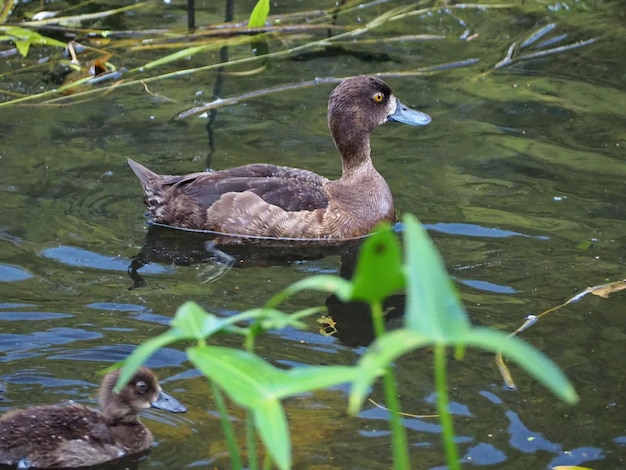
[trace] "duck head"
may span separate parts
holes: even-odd
[[[186,408],[177,400],[164,392],[161,388],[155,374],[149,369],[145,367],[140,367],[131,380],[116,394],[113,390],[120,374],[121,369],[105,375],[102,383],[99,400],[101,409],[105,417],[110,420],[126,420],[123,418],[135,419],[140,409],[155,408],[176,413],[186,412]]]
[[[359,76],[344,80],[335,88],[330,97],[328,108],[328,124],[337,148],[343,157],[350,158],[354,155],[360,154],[369,156],[369,134],[376,128],[388,121],[392,121],[415,126],[427,125],[431,120],[429,115],[412,109],[402,104],[385,82],[375,77],[369,76]]]

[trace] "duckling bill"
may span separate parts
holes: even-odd
[[[330,95],[328,107],[328,125],[342,161],[342,173],[339,179],[331,180],[307,170],[269,164],[251,164],[219,171],[195,173],[179,176],[159,175],[129,158],[129,164],[139,179],[144,191],[145,201],[154,222],[189,229],[209,230],[235,236],[308,239],[347,239],[367,235],[379,222],[395,222],[395,211],[392,194],[386,181],[373,166],[370,150],[370,133],[385,122],[391,121],[416,126],[427,125],[432,119],[426,114],[406,107],[396,98],[387,84],[378,78],[366,75],[343,80]]]
[[[22,410],[12,410],[0,418],[0,464],[16,465],[20,468],[71,468],[92,466],[148,450],[154,440],[148,428],[139,421],[138,414],[141,409],[153,407],[177,413],[186,411],[185,407],[172,397],[163,392],[154,373],[149,369],[144,367],[139,369],[129,383],[116,395],[113,390],[119,376],[120,370],[105,375],[101,385],[99,399],[101,412],[78,404],[64,405],[38,406]]]

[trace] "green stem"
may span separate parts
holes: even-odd
[[[400,403],[398,397],[394,373],[392,366],[387,366],[383,375],[383,383],[386,401],[390,414],[390,423],[392,435],[392,441],[394,465],[394,470],[410,470],[410,464],[406,433],[400,415]],[[370,305],[372,312],[373,323],[375,335],[378,339],[385,333],[384,316],[381,302],[375,302]]]
[[[251,470],[258,470],[258,464],[256,444],[256,435],[254,427],[254,417],[250,411],[247,411],[246,428],[247,449],[248,455],[248,468]]]
[[[448,408],[449,400],[447,388],[446,373],[446,346],[440,343],[436,343],[434,351],[435,379],[435,383],[437,398],[436,403],[440,421],[442,428],[442,437],[446,454],[447,462],[450,470],[460,470],[460,466],[457,447],[455,441],[452,417]]]
[[[229,418],[223,394],[216,384],[211,379],[210,382],[213,392],[215,403],[221,419],[222,427],[226,440],[231,460],[232,469],[243,468],[241,460],[240,452],[238,448],[234,431],[232,424]]]

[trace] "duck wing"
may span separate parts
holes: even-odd
[[[15,410],[6,414],[0,421],[0,463],[9,464],[16,464],[23,459],[27,459],[29,465],[39,468],[47,468],[74,467],[92,465],[117,458],[125,453],[125,448],[119,444],[107,424],[103,415],[97,411],[80,405],[52,406],[33,407],[26,410]]]
[[[310,171],[280,166],[265,164],[253,164],[226,170],[204,173],[196,173],[179,177],[169,177],[162,181],[165,198],[170,197],[174,199],[191,198],[204,208],[208,208],[220,199],[224,194],[231,193],[252,192],[269,204],[277,206],[286,211],[309,211],[326,208],[329,202],[329,198],[325,187],[327,179]]]

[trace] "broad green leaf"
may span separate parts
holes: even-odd
[[[188,358],[204,375],[208,377],[221,387],[232,400],[241,406],[249,408],[260,406],[269,399],[277,398],[269,384],[281,382],[281,372],[259,357],[251,353],[241,350],[215,346],[198,345],[187,349]]]
[[[221,388],[235,403],[250,410],[255,418],[255,426],[279,468],[289,468],[290,452],[289,434],[286,420],[280,399],[326,387],[355,380],[359,372],[358,368],[341,366],[294,368],[286,371],[276,368],[259,357],[246,351],[216,346],[199,345],[188,348],[187,353],[190,360],[202,373]]]
[[[436,343],[454,346],[459,344],[477,347],[494,352],[501,351],[503,355],[515,361],[560,398],[569,403],[577,402],[577,394],[565,376],[549,358],[539,351],[516,337],[511,337],[501,332],[484,328],[475,328],[469,329],[455,338],[441,340],[427,337],[419,332],[407,328],[403,328],[386,333],[372,344],[358,362],[357,367],[360,371],[353,382],[352,388],[349,400],[349,412],[353,414],[358,412],[368,393],[369,389],[378,376],[382,375],[384,368],[391,364],[399,357],[420,347]]]
[[[483,328],[472,328],[460,341],[469,346],[475,346],[488,350],[496,352],[500,351],[504,356],[510,358],[532,375],[561,399],[569,403],[574,403],[578,401],[578,397],[573,387],[561,370],[544,354],[517,337],[507,335],[499,331]]]
[[[360,372],[356,367],[342,366],[313,366],[294,368],[284,372],[285,375],[280,383],[271,384],[277,397],[284,398],[290,397],[294,395],[353,381],[357,378]]]
[[[354,276],[352,280],[353,287],[352,300],[361,300],[369,303],[380,302],[395,292],[404,287],[405,281],[399,244],[394,233],[386,223],[363,242],[359,253]]]
[[[415,331],[406,328],[402,328],[388,332],[373,342],[357,363],[357,371],[353,381],[349,399],[348,413],[356,414],[360,409],[374,381],[384,373],[386,367],[391,364],[399,357],[418,348],[432,343],[431,339]]]
[[[316,275],[294,283],[273,296],[266,304],[266,307],[274,307],[286,299],[303,290],[314,290],[331,293],[337,296],[341,301],[349,301],[352,297],[352,283],[340,277],[331,275]]]
[[[119,377],[114,390],[117,393],[124,387],[133,376],[137,369],[146,362],[149,357],[158,350],[174,342],[185,340],[194,339],[180,330],[173,328],[164,333],[148,340],[135,349],[123,362],[123,370]]]
[[[356,378],[359,371],[355,367],[339,366],[326,366],[294,368],[289,370],[278,369],[261,358],[246,351],[216,346],[199,345],[189,348],[187,352],[190,359],[203,374],[215,382],[228,394],[231,399],[241,406],[253,408],[269,399],[280,399],[322,388],[351,381]]]
[[[225,327],[223,323],[217,316],[208,313],[199,305],[194,302],[188,301],[179,307],[174,317],[171,322],[171,326],[178,329],[189,337],[194,339],[201,340]]]
[[[270,7],[269,0],[258,0],[250,16],[248,24],[248,28],[260,28],[264,26],[268,16]]]
[[[289,429],[286,417],[282,406],[277,399],[268,400],[261,405],[252,410],[253,417],[255,426],[265,446],[270,453],[277,466],[282,470],[286,470],[291,468],[291,445]]]
[[[406,215],[403,220],[405,226],[404,241],[406,261],[406,295],[407,299],[405,317],[406,326],[434,340],[448,341],[461,335],[471,327],[464,309],[459,299],[455,288],[437,251],[425,231],[413,215]]]

